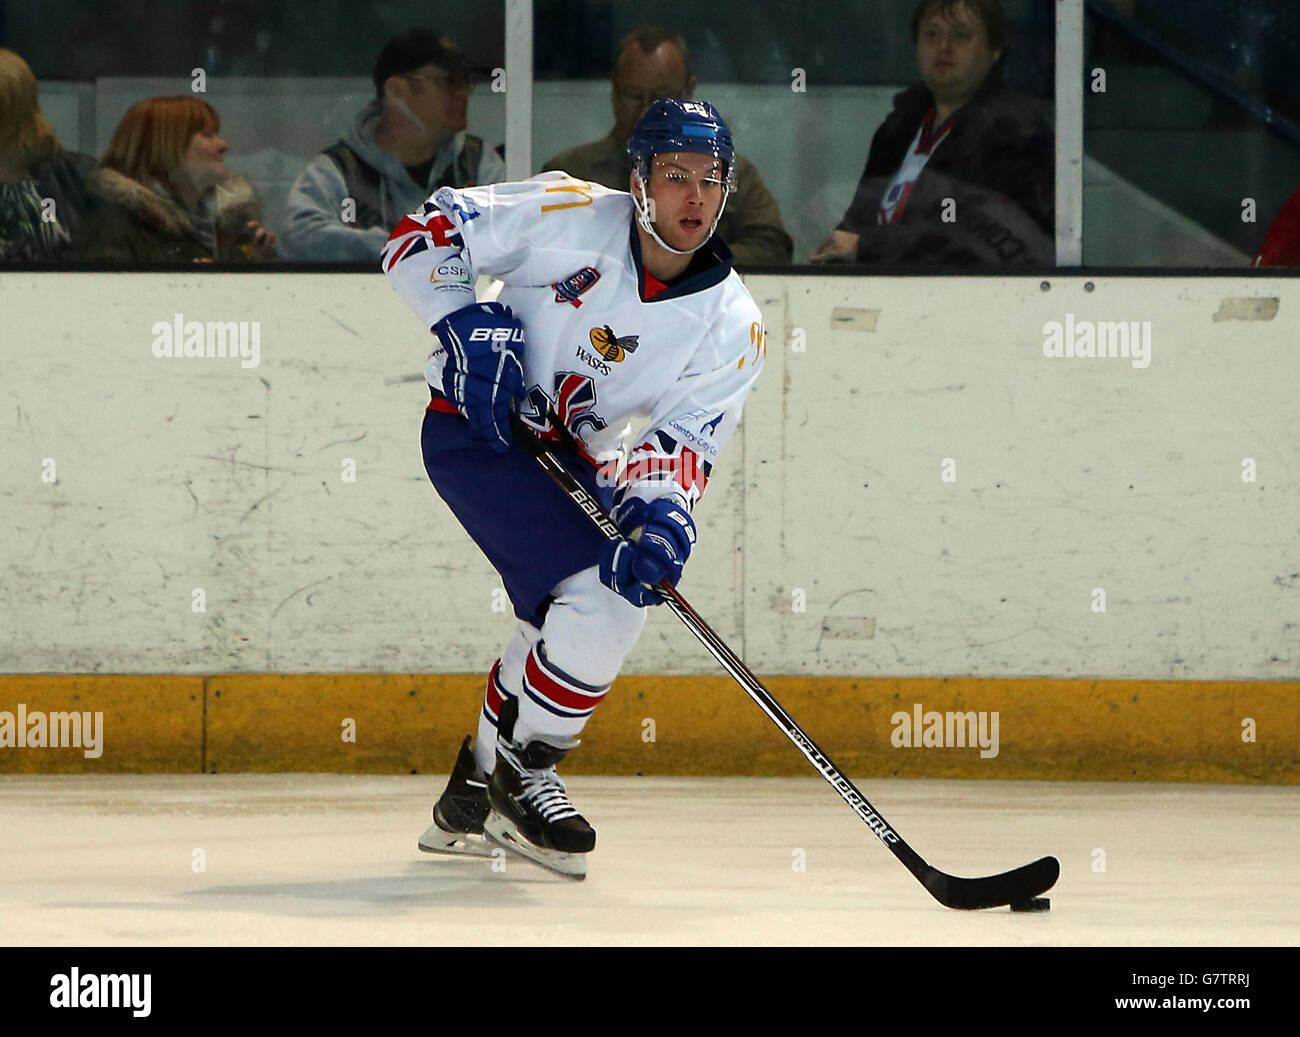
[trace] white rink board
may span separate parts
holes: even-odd
[[[1122,678],[1293,679],[1300,670],[1300,455],[1300,370],[1295,319],[1300,280],[1243,278],[1131,279],[1057,280],[1044,292],[1039,279],[749,277],[768,324],[769,364],[698,512],[702,536],[682,591],[759,674],[1081,676]],[[501,650],[512,620],[492,607],[498,580],[428,485],[418,449],[426,336],[379,275],[8,274],[0,279],[0,331],[7,358],[0,486],[1,672],[482,672]],[[1152,364],[1043,357],[1043,324],[1069,313],[1080,319],[1152,322]],[[154,321],[260,321],[260,366],[244,370],[235,359],[163,360],[151,356]],[[668,613],[655,614],[626,668],[633,673],[716,673],[716,665]],[[1278,298],[1273,319],[1214,320],[1224,298]],[[1241,481],[1244,458],[1255,460],[1257,482]],[[955,462],[956,482],[940,481],[945,457]],[[1094,588],[1106,591],[1106,613],[1093,612]],[[206,594],[206,613],[191,609],[196,587]],[[356,462],[356,482],[342,480],[345,459]],[[41,481],[52,458],[58,482]]]
[[[1212,279],[1062,279],[968,280],[844,279],[780,281],[765,306],[771,364],[746,423],[748,587],[747,650],[759,670],[814,674],[1020,676],[1215,679],[1296,677],[1300,672],[1300,368],[1300,281]],[[1126,359],[1047,358],[1042,328],[1069,315],[1077,321],[1151,322],[1151,362],[1145,369]],[[1272,320],[1215,320],[1221,309],[1250,310],[1239,298],[1279,300]],[[806,613],[792,612],[794,587],[806,591]],[[1255,461],[1256,482],[1242,481],[1246,458]],[[1094,590],[1105,591],[1105,613],[1094,611]],[[797,328],[803,329],[806,353],[793,352]],[[956,480],[942,481],[947,459]]]

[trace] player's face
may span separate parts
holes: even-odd
[[[962,105],[975,94],[1002,52],[989,46],[985,26],[969,7],[962,5],[946,11],[936,11],[924,19],[918,28],[917,58],[922,78],[929,89],[941,103]]]
[[[723,201],[725,165],[713,155],[688,153],[673,153],[655,156],[650,173],[648,195],[654,206],[654,226],[667,245],[682,251],[695,250],[706,241]]]
[[[466,128],[468,120],[468,99],[473,87],[472,78],[462,70],[448,71],[433,65],[428,65],[402,77],[409,86],[406,102],[413,112],[429,130],[444,133],[458,133]]]
[[[694,84],[694,80],[688,80],[685,64],[678,49],[670,43],[663,43],[650,54],[644,54],[638,44],[633,43],[628,46],[619,57],[612,84],[612,98],[616,122],[613,134],[622,141],[630,135],[638,120],[655,100],[661,97],[676,98],[689,96]]]

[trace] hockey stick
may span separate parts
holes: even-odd
[[[966,910],[1025,905],[1055,885],[1060,871],[1059,861],[1051,855],[1008,872],[982,878],[966,878],[949,875],[933,867],[917,854],[793,719],[745,665],[666,579],[656,586],[669,607],[774,723],[778,726],[866,824],[942,906]],[[557,460],[556,456],[516,418],[515,438],[610,541],[623,535],[595,497]],[[550,422],[575,452],[578,448],[567,428],[551,413]]]

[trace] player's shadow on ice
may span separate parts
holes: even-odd
[[[544,886],[569,886],[570,881],[547,873],[523,861],[508,860],[505,872],[493,871],[490,859],[441,857],[409,862],[403,873],[321,881],[295,881],[222,885],[189,890],[162,901],[63,903],[60,907],[140,909],[251,912],[297,916],[336,916],[416,913],[445,906],[495,908],[523,906],[532,899],[532,891]]]
[[[404,874],[317,881],[223,885],[194,890],[182,896],[205,910],[213,907],[248,910],[250,900],[260,902],[256,907],[264,910],[272,906],[294,913],[317,913],[321,904],[331,904],[336,910],[327,913],[347,914],[352,909],[399,911],[413,908],[446,906],[471,907],[515,906],[530,899],[529,887],[568,885],[565,879],[550,876],[525,862],[507,861],[505,872],[493,871],[491,859],[471,859],[441,858],[408,862]]]

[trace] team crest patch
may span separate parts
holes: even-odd
[[[599,273],[594,267],[585,267],[567,278],[551,286],[556,290],[555,302],[560,303],[567,302],[577,308],[582,305],[579,297],[593,286],[601,278]]]
[[[552,417],[558,419],[581,443],[585,443],[584,433],[598,433],[607,427],[606,423],[595,411],[597,404],[597,389],[591,377],[577,372],[559,371],[554,374],[554,400],[538,385],[533,385],[519,405],[519,417],[542,439],[552,443],[560,440],[560,433],[551,426]]]
[[[591,329],[590,334],[590,340],[593,346],[608,362],[621,362],[626,356],[637,349],[639,336],[635,335],[617,337],[609,326],[604,326]]]

